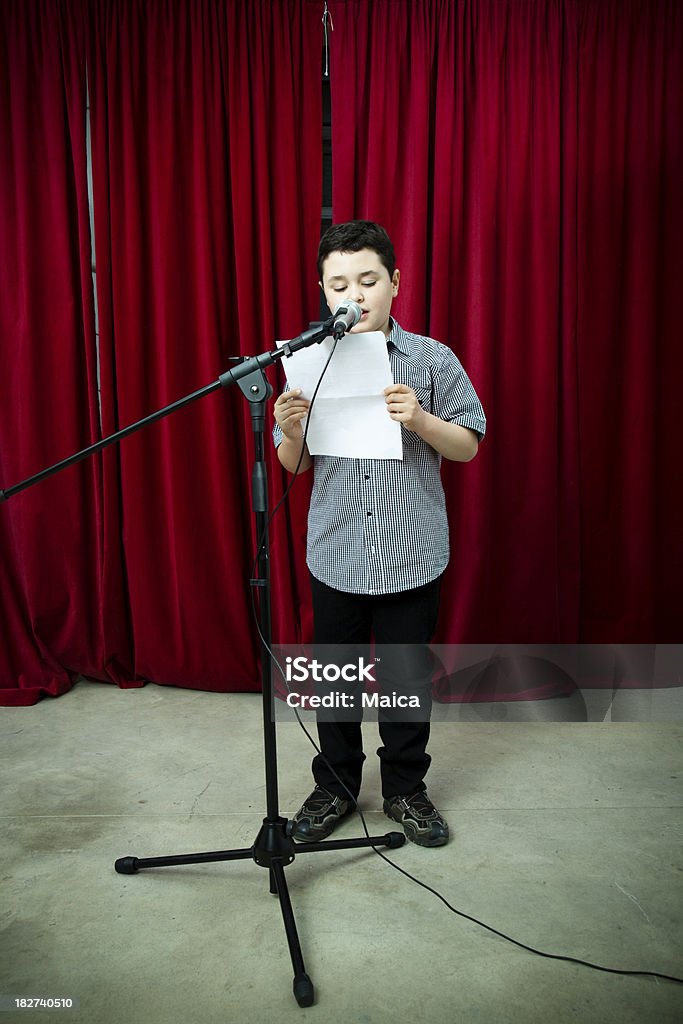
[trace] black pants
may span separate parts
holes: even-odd
[[[314,620],[314,643],[329,645],[368,645],[372,636],[376,645],[411,645],[411,657],[430,659],[427,646],[435,629],[438,613],[440,578],[418,588],[390,595],[357,595],[334,590],[311,576]],[[376,751],[380,759],[382,793],[385,798],[408,794],[425,789],[424,778],[432,760],[426,751],[430,731],[428,707],[423,721],[396,721],[396,712],[379,710],[379,731],[383,745]],[[360,721],[318,721],[318,733],[321,750],[345,785],[356,798],[359,793],[364,759]],[[317,754],[312,765],[315,782],[336,795],[348,800],[348,795],[332,773],[324,758]]]

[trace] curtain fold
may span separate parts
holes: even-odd
[[[317,8],[291,0],[223,3],[211,0],[173,5],[157,0],[141,4],[103,0],[91,9],[89,62],[92,115],[94,195],[104,428],[106,434],[216,379],[238,357],[274,348],[276,338],[295,336],[316,312],[315,255],[319,230],[321,165],[320,28]],[[106,540],[111,556],[105,567],[113,589],[124,585],[129,609],[131,668],[135,678],[208,690],[259,690],[258,651],[249,593],[255,539],[250,505],[252,440],[249,409],[238,388],[213,395],[123,442],[105,465]],[[273,564],[280,583],[274,628],[299,635],[296,583],[290,569],[290,540],[282,522],[275,533]],[[268,436],[266,447],[274,495],[281,493],[284,479]]]
[[[680,512],[683,490],[678,464],[683,437],[683,405],[679,399],[683,372],[682,322],[683,238],[683,132],[680,115],[683,92],[683,7],[671,1],[581,2],[578,6],[579,18],[577,253],[579,302],[577,330],[582,544],[581,633],[588,642],[606,639],[680,641],[683,603],[683,535]]]
[[[385,224],[396,244],[402,279],[395,312],[404,325],[444,341],[460,356],[483,400],[490,432],[473,464],[443,468],[451,515],[452,561],[445,580],[440,640],[455,642],[673,641],[683,603],[682,540],[674,516],[682,494],[674,466],[682,438],[680,404],[673,393],[683,368],[680,343],[681,217],[680,179],[683,155],[676,100],[683,92],[681,7],[669,0],[549,0],[545,3],[491,0],[453,3],[448,0],[334,0],[332,38],[333,220],[367,217]]]
[[[82,24],[69,3],[38,4],[9,0],[0,6],[0,224],[0,361],[0,479],[6,488],[99,439],[97,384],[87,189],[85,122],[85,50]],[[55,696],[69,689],[77,672],[100,675],[105,661],[100,607],[101,585],[101,465],[94,459],[19,494],[0,507],[0,704],[32,705],[44,694]]]

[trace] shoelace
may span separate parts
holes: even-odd
[[[438,817],[438,812],[429,799],[429,798],[422,794],[418,794],[412,798],[404,799],[402,802],[408,812],[412,813],[417,817],[425,819],[431,817]]]
[[[306,809],[314,812],[321,811],[325,804],[332,803],[336,798],[325,790],[319,787],[318,787],[307,801],[305,805]]]

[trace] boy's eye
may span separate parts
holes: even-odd
[[[370,281],[365,281],[361,282],[361,287],[366,288],[374,286],[377,283],[375,279]],[[338,286],[333,286],[331,291],[338,292],[342,292],[347,290],[347,285],[340,285]]]

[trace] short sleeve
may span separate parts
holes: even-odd
[[[486,419],[483,408],[474,387],[462,365],[450,348],[438,342],[436,356],[432,369],[433,387],[433,397],[432,412],[439,418],[468,428],[476,432],[480,441],[484,437],[486,430]]]

